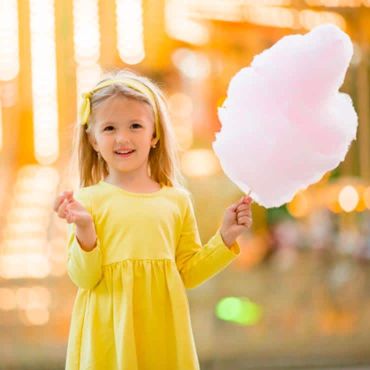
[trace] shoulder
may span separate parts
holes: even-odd
[[[183,200],[188,198],[191,197],[191,194],[189,190],[184,187],[176,186],[172,186],[174,187],[168,187],[167,195],[178,198],[178,200]]]
[[[74,198],[86,207],[91,210],[93,201],[96,197],[98,193],[98,189],[96,185],[89,185],[91,186],[82,187],[75,189],[73,193]]]
[[[95,186],[89,186],[85,187],[81,187],[74,190],[74,195],[77,199],[77,197],[82,198],[86,198],[92,195],[93,189],[91,189]]]
[[[177,187],[170,187],[166,194],[174,201],[178,204],[181,209],[185,210],[190,207],[192,207],[194,202],[192,193],[187,189],[184,187],[179,187],[175,186]]]

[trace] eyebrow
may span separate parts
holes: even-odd
[[[101,123],[100,122],[100,127],[106,126],[109,125],[120,125],[117,122],[113,121],[105,121]],[[133,123],[137,123],[144,124],[144,120],[139,118],[135,119],[131,119],[128,123],[129,124]]]

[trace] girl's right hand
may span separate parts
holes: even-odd
[[[82,228],[89,226],[93,221],[92,216],[80,202],[73,198],[73,191],[65,191],[56,198],[54,204],[53,208],[60,218],[66,219],[67,223],[74,223],[78,226]]]

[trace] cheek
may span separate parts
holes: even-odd
[[[144,135],[139,138],[138,138],[137,142],[143,147],[149,146],[150,148],[152,137],[146,134],[147,135]]]
[[[113,135],[104,135],[106,136],[101,136],[98,138],[98,142],[100,146],[104,146],[106,147],[112,144],[114,140],[114,139]]]
[[[91,135],[91,139],[95,144],[96,145],[100,147],[105,144],[104,143],[104,142],[106,139],[100,132],[92,131]]]

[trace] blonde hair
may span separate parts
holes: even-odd
[[[159,87],[148,78],[137,74],[128,70],[119,70],[105,74],[104,77],[96,86],[108,79],[122,79],[129,78],[137,80],[149,88],[153,93],[157,105],[160,139],[157,143],[155,148],[150,149],[148,161],[151,178],[162,185],[186,189],[184,185],[185,179],[181,173],[179,163],[178,150],[179,148],[173,131],[165,98]],[[69,168],[72,169],[78,167],[79,179],[79,186],[84,187],[96,184],[106,176],[109,172],[106,162],[99,156],[92,146],[87,135],[93,134],[94,126],[94,113],[99,104],[111,97],[116,96],[122,96],[144,102],[150,105],[154,109],[149,99],[144,94],[118,82],[102,88],[94,92],[91,97],[91,113],[88,119],[87,125],[83,125],[79,122],[75,125],[73,139],[72,155]]]

